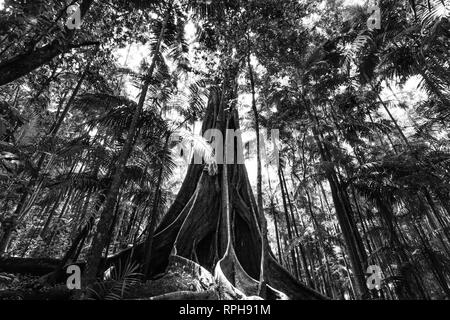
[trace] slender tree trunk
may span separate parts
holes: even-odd
[[[53,230],[54,229],[48,238],[47,242],[48,244],[48,248],[50,248],[54,237],[56,234],[58,226],[67,209],[68,205],[69,204],[72,197],[72,190],[69,190],[68,192],[66,201],[64,203],[60,213],[53,226]]]
[[[339,180],[334,169],[330,169],[327,175],[333,197],[333,201],[335,205],[336,213],[348,251],[352,270],[355,278],[356,291],[359,298],[364,298],[368,296],[368,291],[366,285],[366,280],[363,265],[365,252],[362,251],[364,247],[359,242],[358,231],[352,220],[352,215],[351,208],[348,203],[348,197]],[[309,117],[313,125],[312,127],[313,135],[320,152],[322,159],[322,161],[331,162],[331,158],[325,146],[322,142],[321,137],[318,131],[319,126],[317,118],[312,113],[310,109],[309,102],[303,99],[304,104]]]
[[[289,217],[288,208],[286,200],[286,196],[282,180],[280,169],[281,171],[280,167],[278,170],[278,174],[282,196],[284,210],[286,223],[286,227],[288,232],[289,241],[293,241],[293,237],[290,220]],[[296,278],[300,278],[300,276],[298,272],[297,260],[293,249],[291,249],[290,252]]]
[[[281,265],[283,265],[282,252],[281,243],[280,241],[279,228],[276,215],[274,208],[273,200],[271,200],[271,211],[274,221],[274,225],[276,237],[277,247],[279,261]]]
[[[153,205],[149,219],[148,227],[147,236],[145,243],[145,255],[143,269],[143,273],[145,277],[149,276],[150,265],[151,259],[151,255],[152,251],[151,251],[155,229],[157,224],[157,217],[158,211],[161,186],[163,178],[164,164],[161,162],[158,174],[157,185],[156,183],[154,194]],[[163,154],[165,154],[167,149],[170,137],[170,134],[167,134],[164,145]]]
[[[252,108],[255,120],[255,126],[257,150],[257,200],[258,210],[260,213],[262,225],[261,227],[262,233],[261,237],[262,241],[261,252],[260,283],[258,291],[260,296],[265,296],[265,282],[264,278],[265,262],[266,257],[265,256],[265,249],[266,245],[265,240],[267,236],[265,233],[267,229],[267,225],[266,220],[264,216],[264,211],[262,191],[262,178],[261,157],[260,138],[259,121],[259,117],[257,108],[256,103],[256,97],[254,76],[252,66],[251,67],[250,51],[248,51],[247,56],[247,60],[249,71],[252,99]]]

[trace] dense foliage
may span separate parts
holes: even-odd
[[[0,256],[7,257],[60,259],[63,265],[79,260],[87,260],[86,283],[94,280],[102,259],[144,241],[151,246],[154,230],[174,201],[188,166],[180,154],[179,142],[205,153],[209,150],[204,140],[196,136],[199,121],[204,120],[208,99],[213,91],[228,85],[227,78],[233,69],[237,96],[229,98],[240,112],[241,129],[263,134],[277,128],[280,132],[279,162],[271,146],[266,145],[267,155],[257,156],[262,148],[258,134],[246,137],[247,147],[256,141],[257,148],[247,148],[246,161],[259,212],[264,212],[270,246],[276,258],[294,277],[325,296],[336,299],[431,299],[450,298],[450,158],[449,146],[450,86],[450,2],[446,0],[380,0],[381,29],[368,30],[366,1],[249,0],[79,1],[83,22],[79,31],[66,28],[66,7],[78,1],[32,1],[6,0],[0,12]],[[366,270],[369,265],[378,265],[384,273],[380,291],[368,289]],[[151,253],[142,261],[141,272],[148,273]]]

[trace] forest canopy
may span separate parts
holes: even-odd
[[[450,299],[450,0],[191,0],[0,0],[0,299],[261,299],[387,299]],[[71,284],[67,268],[80,271],[80,278]]]

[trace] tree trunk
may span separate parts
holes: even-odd
[[[251,64],[250,55],[250,51],[248,51],[247,56],[247,60],[249,71],[250,82],[251,86],[252,102],[252,109],[254,114],[255,122],[255,127],[257,151],[257,203],[260,219],[261,217],[262,231],[261,237],[262,245],[261,259],[260,266],[260,277],[259,282],[258,294],[264,296],[265,288],[264,272],[265,268],[265,251],[264,249],[266,246],[265,240],[267,236],[266,232],[267,228],[267,223],[264,215],[264,211],[262,191],[262,180],[261,155],[260,140],[259,121],[259,117],[257,109],[256,102],[255,84],[253,70]]]
[[[352,210],[348,199],[348,195],[342,185],[334,168],[330,168],[327,173],[327,177],[330,187],[338,221],[341,228],[345,244],[349,254],[351,268],[355,278],[356,292],[359,298],[363,298],[368,296],[368,292],[366,284],[365,272],[363,266],[366,254],[357,228],[354,222]],[[312,113],[309,103],[306,99],[302,99],[312,125],[313,135],[320,153],[323,162],[331,162],[331,156],[323,142],[323,138],[320,134],[318,120]]]
[[[189,259],[196,259],[202,267],[215,273],[219,286],[234,293],[233,297],[258,295],[261,257],[262,248],[260,220],[258,218],[257,205],[251,190],[245,166],[236,162],[232,165],[219,165],[218,173],[211,176],[202,164],[190,164],[185,179],[175,201],[155,231],[152,244],[148,277],[164,271],[168,265],[170,256],[179,256]],[[276,261],[268,245],[263,248],[267,259],[265,267],[265,280],[267,284],[267,299],[281,298],[302,299],[325,299],[322,295],[307,287],[298,281]],[[225,132],[225,113],[219,90],[214,89],[211,93],[201,133],[212,127]],[[111,258],[109,263],[124,263],[132,254],[134,260],[143,261],[145,254],[145,243],[140,243],[133,248],[127,249]],[[229,129],[239,129],[237,111],[228,115]]]
[[[152,210],[149,219],[148,227],[148,231],[147,237],[145,243],[145,254],[143,270],[143,275],[148,275],[149,271],[151,255],[152,244],[154,235],[155,228],[157,223],[157,217],[159,203],[160,191],[162,181],[164,166],[162,162],[159,169],[157,184],[155,188]],[[170,136],[169,133],[166,137],[163,151],[165,155],[169,140]]]

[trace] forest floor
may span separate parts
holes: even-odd
[[[179,297],[186,299],[193,299],[197,296],[202,299],[206,299],[217,298],[213,292],[204,287],[200,280],[191,277],[183,272],[178,273],[168,273],[158,279],[132,285],[128,287],[121,299],[136,299],[140,300],[163,299],[175,299]],[[70,300],[74,298],[75,291],[68,290],[65,284],[49,285],[43,285],[40,281],[40,277],[25,275],[21,275],[6,273],[0,273],[0,300]],[[114,292],[113,287],[121,286],[123,282],[114,281],[105,281],[96,286],[94,295],[90,295],[88,299],[103,299],[110,300],[118,296],[110,294]]]
[[[94,285],[92,289],[88,291],[87,299],[100,300],[114,300],[118,299],[137,300],[172,300],[176,299],[197,300],[218,300],[220,295],[212,275],[208,271],[196,264],[186,259],[183,261],[179,261],[169,266],[165,273],[158,275],[151,280],[143,282],[133,277],[121,276],[118,278],[109,278]],[[51,285],[43,281],[44,277],[24,274],[17,274],[4,272],[0,272],[0,300],[70,300],[76,298],[77,291],[69,290],[65,283],[59,283],[55,285]],[[201,268],[200,273],[198,268]]]

